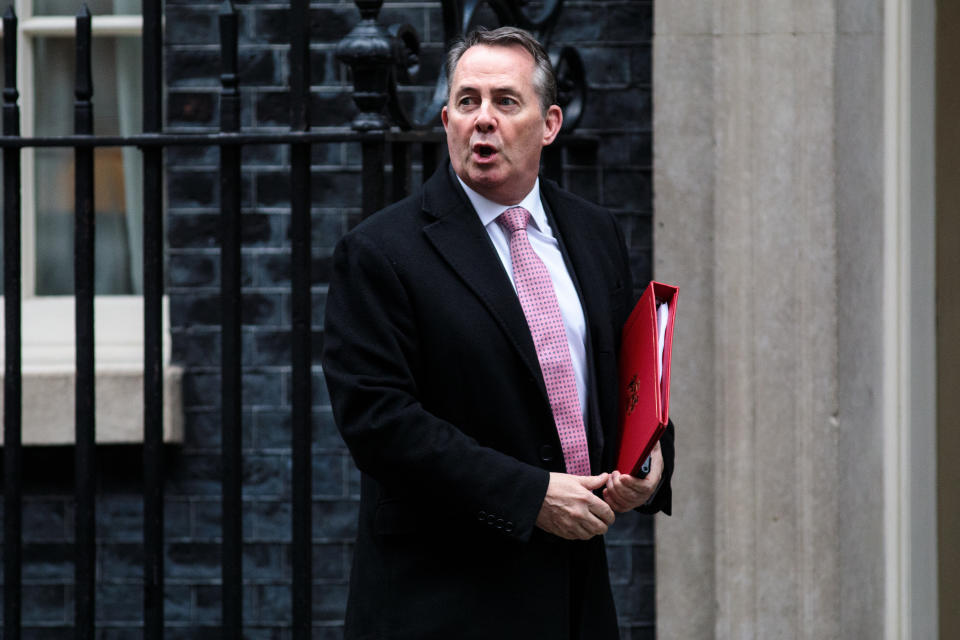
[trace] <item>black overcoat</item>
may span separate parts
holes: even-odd
[[[440,168],[419,193],[375,214],[344,236],[335,251],[325,318],[323,367],[337,424],[361,472],[361,503],[346,619],[346,638],[618,639],[603,539],[567,542],[534,526],[552,471],[564,471],[560,445],[532,340],[519,301],[482,224],[448,165]],[[612,214],[541,179],[542,199],[581,298],[588,325],[589,402],[587,427],[594,473],[613,470],[617,427],[617,358],[621,328],[633,301],[632,284],[623,236]],[[672,427],[664,440],[666,479],[648,511],[669,510],[673,447]]]

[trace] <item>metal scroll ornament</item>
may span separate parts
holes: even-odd
[[[416,31],[408,24],[381,27],[376,21],[384,0],[354,0],[361,14],[361,21],[337,46],[337,57],[352,68],[354,84],[354,99],[359,111],[351,126],[358,131],[374,131],[388,129],[392,123],[405,130],[433,128],[439,124],[439,113],[447,98],[447,82],[444,68],[436,80],[432,99],[415,113],[410,113],[399,98],[398,85],[415,83],[420,67],[420,42]],[[550,40],[562,8],[563,0],[547,0],[535,3],[528,0],[441,0],[445,41],[448,45],[471,30],[482,4],[490,9],[500,25],[518,26],[533,33],[548,50],[558,81],[558,102],[564,112],[563,132],[572,131],[580,121],[585,106],[587,90],[584,65],[578,51],[570,46],[550,47]]]

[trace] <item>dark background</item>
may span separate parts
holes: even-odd
[[[219,286],[217,149],[176,147],[166,150],[168,271],[173,360],[184,368],[185,442],[167,447],[166,522],[166,613],[168,638],[218,638],[220,612],[220,555]],[[289,149],[265,145],[244,149],[243,190],[244,382],[243,449],[244,621],[247,639],[289,639],[291,610],[291,511],[289,292]],[[615,211],[624,229],[638,286],[644,285],[651,274],[651,78],[652,0],[566,1],[551,43],[577,46],[585,62],[590,92],[578,133],[599,139],[596,163],[590,154],[568,153],[563,175],[570,189]],[[340,638],[349,573],[360,479],[333,423],[319,362],[329,257],[338,238],[360,218],[360,146],[343,142],[312,147],[314,372],[313,536],[315,638]],[[72,447],[25,450],[23,604],[24,637],[51,640],[73,637],[73,488]],[[97,637],[107,640],[142,637],[142,515],[140,446],[98,447]],[[219,60],[218,3],[167,0],[165,42],[167,128],[212,131],[218,127]],[[240,56],[244,128],[282,131],[288,127],[286,3],[235,1],[240,14]],[[654,638],[653,530],[652,518],[631,514],[620,517],[607,537],[611,573],[624,639]],[[344,126],[354,115],[348,72],[333,56],[336,45],[360,19],[353,1],[312,3],[313,126]],[[423,42],[423,87],[404,90],[415,98],[430,94],[442,58],[443,36],[439,2],[387,2],[381,13],[381,24],[410,23]]]

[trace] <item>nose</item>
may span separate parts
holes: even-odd
[[[491,112],[489,101],[484,101],[477,113],[475,124],[477,131],[481,133],[491,133],[496,127],[496,120]]]

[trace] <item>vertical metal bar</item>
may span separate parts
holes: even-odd
[[[293,640],[310,640],[312,633],[312,528],[311,409],[312,399],[311,288],[310,145],[295,144],[291,146],[291,253],[292,439],[292,573]],[[308,131],[310,127],[309,0],[293,0],[290,12],[290,77],[291,131]]]
[[[433,174],[436,170],[438,162],[439,144],[434,142],[426,142],[422,144],[422,182],[426,182]]]
[[[92,147],[76,147],[75,152],[75,202],[74,259],[76,343],[75,452],[76,529],[75,540],[75,637],[79,640],[93,640],[95,629],[95,500],[95,417],[94,346],[94,164]],[[75,134],[93,134],[93,121],[91,62],[91,15],[85,3],[76,17],[76,41]]]
[[[224,638],[240,638],[242,626],[242,570],[241,435],[242,427],[241,292],[241,147],[234,144],[220,145],[221,251],[221,298],[222,318],[221,397],[223,483],[222,488],[223,515],[222,570],[222,622]],[[237,74],[238,17],[230,0],[223,0],[219,14],[222,66],[221,83],[220,132],[235,132],[240,130],[240,99]]]
[[[163,532],[164,528],[163,487],[163,430],[164,416],[163,411],[162,306],[163,284],[162,148],[151,146],[143,150],[143,274],[144,322],[144,445],[143,452],[144,488],[144,640],[162,640],[164,611],[164,577]],[[162,0],[142,0],[143,27],[142,42],[143,129],[144,133],[159,133],[162,129]]]
[[[4,590],[4,614],[3,637],[9,640],[19,640],[21,623],[22,545],[22,460],[21,437],[22,415],[21,354],[21,228],[21,195],[20,188],[21,154],[19,149],[5,148],[3,152],[4,172],[4,218],[3,222],[4,266],[5,359],[4,380],[4,535],[3,542]],[[5,136],[20,136],[18,94],[16,86],[17,48],[17,19],[11,5],[3,15],[4,51],[3,132]]]
[[[392,167],[392,201],[396,202],[407,196],[410,192],[411,187],[410,180],[411,152],[411,144],[406,142],[395,141],[391,143]]]
[[[383,138],[372,140],[366,140],[362,142],[362,213],[365,218],[385,206],[385,170],[386,144]]]

